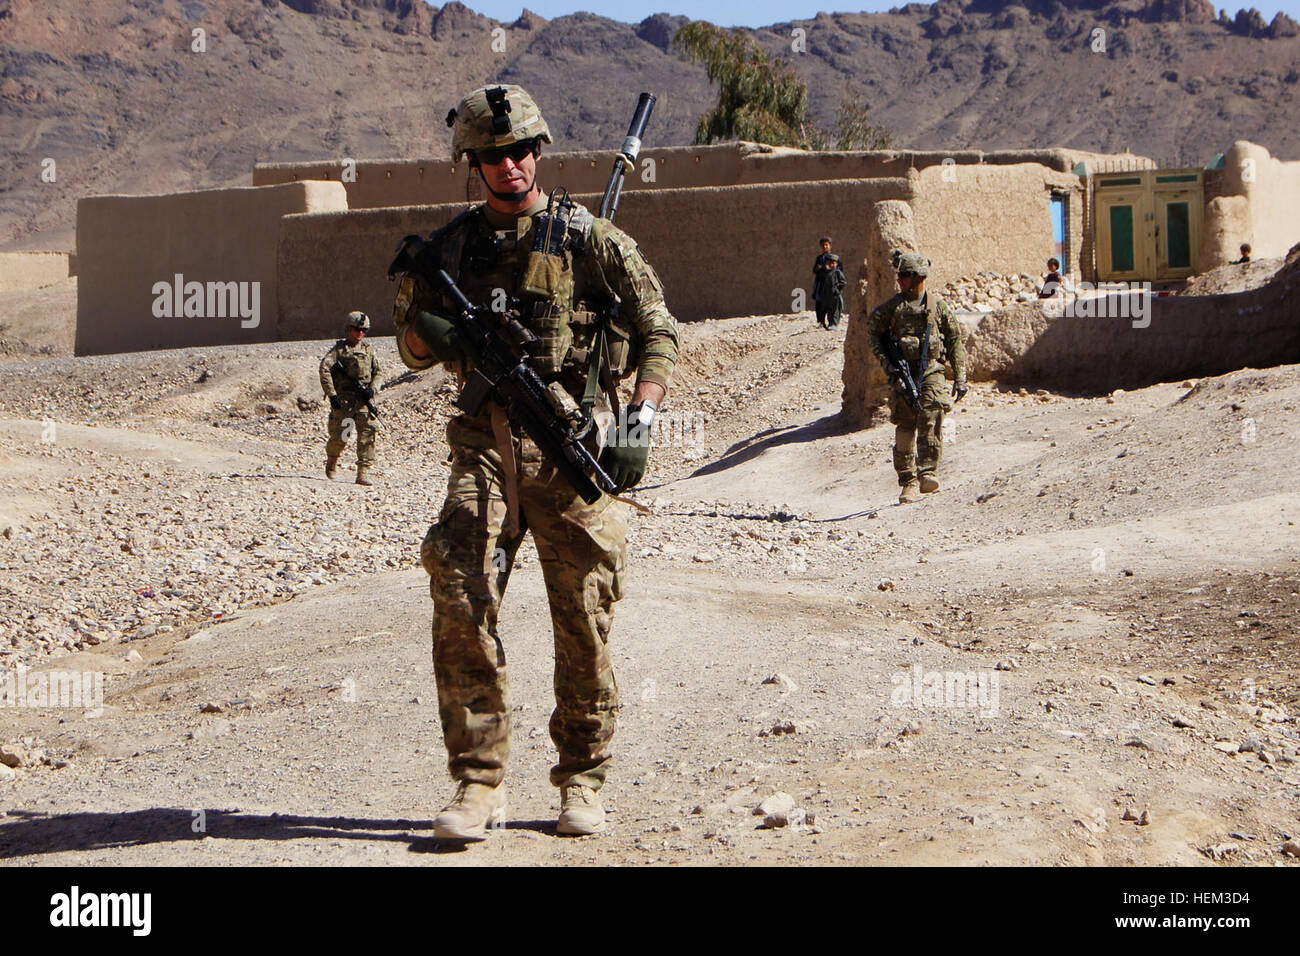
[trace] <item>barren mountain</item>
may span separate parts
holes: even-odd
[[[570,149],[606,146],[619,141],[636,91],[652,88],[661,98],[651,135],[656,143],[685,144],[714,95],[702,70],[669,51],[672,33],[685,20],[657,14],[634,26],[583,13],[547,21],[528,13],[503,25],[454,2],[438,8],[410,0],[0,0],[0,161],[10,173],[0,185],[0,248],[72,248],[76,198],[90,194],[148,192],[248,183],[254,161],[346,156],[447,155],[448,142],[441,118],[467,88],[497,79],[528,85],[543,103],[558,143]],[[842,97],[861,97],[902,146],[982,149],[1060,144],[1203,163],[1238,138],[1252,139],[1285,159],[1300,156],[1296,117],[1300,29],[1282,13],[1268,24],[1253,10],[1216,18],[1209,0],[942,0],[878,14],[839,14],[752,31],[764,48],[787,59],[811,83],[813,119],[828,126]]]

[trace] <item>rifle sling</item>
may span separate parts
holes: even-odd
[[[502,462],[503,480],[506,511],[502,532],[508,538],[515,538],[520,532],[519,509],[518,471],[514,452],[513,437],[508,419],[502,406],[494,400],[490,407],[491,422]]]

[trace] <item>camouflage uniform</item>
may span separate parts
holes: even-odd
[[[920,392],[922,412],[919,416],[897,387],[891,397],[891,422],[896,426],[894,464],[902,487],[922,476],[935,474],[942,450],[942,427],[944,415],[953,408],[953,400],[944,372],[945,361],[951,361],[956,382],[965,383],[965,353],[960,329],[951,309],[943,299],[931,292],[925,292],[919,300],[909,301],[900,292],[872,311],[868,319],[869,342],[882,367],[889,365],[884,346],[885,337],[897,344],[900,353],[908,362]],[[927,363],[922,375],[917,375],[923,339],[928,324],[929,330]]]
[[[553,622],[556,705],[549,726],[559,757],[549,776],[555,786],[582,785],[598,791],[605,778],[618,698],[608,643],[614,604],[621,598],[627,534],[624,506],[606,495],[588,507],[518,426],[510,427],[510,442],[517,471],[518,529],[507,528],[506,473],[498,435],[507,427],[491,402],[478,415],[456,414],[447,426],[451,468],[446,499],[420,550],[434,603],[433,651],[440,715],[453,779],[496,786],[502,782],[510,744],[512,712],[507,689],[504,646],[498,635],[497,614],[518,547],[530,528],[541,562]],[[463,214],[430,237],[441,263],[473,304],[502,303],[538,336],[528,361],[546,382],[559,381],[576,400],[584,394],[598,310],[612,291],[620,301],[619,319],[607,327],[609,364],[615,379],[636,370],[638,380],[667,385],[678,353],[677,327],[664,302],[661,283],[630,236],[578,205],[570,218],[562,269],[549,277],[550,295],[522,288],[538,214],[545,209],[545,198],[518,215],[504,215],[483,204]],[[406,325],[421,311],[449,315],[453,304],[413,275],[401,280],[395,311],[399,352],[409,368],[428,368],[436,359],[417,359],[405,346]],[[464,377],[468,363],[452,362],[447,367]]]
[[[357,389],[356,384],[367,385],[378,392],[382,378],[381,368],[373,347],[369,342],[362,340],[354,346],[341,338],[326,354],[320,363],[320,382],[326,398],[338,396],[340,408],[331,409],[328,422],[327,462],[335,462],[346,447],[345,422],[350,419],[355,427],[358,468],[369,468],[375,462],[376,424],[367,406],[367,398]],[[345,374],[340,374],[333,368],[337,361]]]

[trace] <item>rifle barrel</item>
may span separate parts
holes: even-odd
[[[656,101],[654,94],[642,92],[639,97],[637,105],[625,139],[615,163],[598,211],[600,217],[612,220],[616,214],[626,170],[634,166],[639,154],[645,129],[648,123]]]

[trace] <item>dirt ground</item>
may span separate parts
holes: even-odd
[[[0,860],[7,864],[742,864],[749,863],[1298,865],[1282,846],[1300,838],[1297,665],[1300,366],[1255,370],[1106,396],[1069,396],[976,386],[950,419],[939,493],[900,507],[886,428],[845,433],[836,422],[844,330],[823,331],[807,316],[740,319],[692,325],[665,416],[670,424],[638,499],[625,593],[612,635],[622,702],[604,835],[570,840],[554,834],[549,624],[535,552],[526,544],[500,616],[516,705],[508,827],[469,849],[435,844],[429,822],[450,793],[430,662],[431,603],[417,551],[446,483],[444,424],[454,394],[439,372],[402,377],[385,389],[378,486],[323,478],[324,410],[314,376],[325,342],[82,358],[22,353],[0,365],[0,668],[104,674],[104,709],[0,706],[0,738],[20,766],[0,769]],[[778,790],[794,799],[793,825],[768,829],[754,808]],[[378,341],[392,376],[402,370],[390,341]]]

